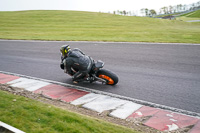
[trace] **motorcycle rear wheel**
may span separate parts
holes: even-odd
[[[116,85],[118,83],[118,79],[117,75],[110,71],[108,70],[102,69],[97,72],[97,77],[101,78],[105,80],[106,80],[106,84],[111,85]]]

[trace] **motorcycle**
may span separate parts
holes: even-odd
[[[82,81],[86,81],[91,83],[97,81],[102,83],[103,84],[112,85],[116,85],[118,82],[118,76],[112,72],[108,70],[104,69],[103,70],[104,62],[100,60],[96,61],[94,61],[90,56],[91,62],[92,60],[91,66],[92,64],[91,69],[86,77],[81,80]],[[72,70],[75,74],[77,71],[72,68]]]

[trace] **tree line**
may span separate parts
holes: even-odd
[[[142,8],[140,11],[140,12],[142,15],[143,16],[153,17],[157,15],[162,15],[160,14],[164,15],[178,13],[188,11],[192,11],[198,9],[200,9],[200,1],[198,1],[198,2],[187,5],[185,3],[184,5],[180,4],[173,6],[170,5],[170,6],[161,7],[158,12],[154,9]],[[118,11],[114,11],[113,14],[116,14],[128,16],[137,16],[137,13],[129,11],[128,12],[124,10],[123,11],[117,10]]]

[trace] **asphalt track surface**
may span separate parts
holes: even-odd
[[[194,112],[200,113],[200,44],[168,44],[146,43],[126,43],[90,42],[70,42],[48,41],[30,41],[0,40],[0,71],[4,71],[40,78],[62,82],[64,83],[73,84],[70,76],[64,74],[59,65],[60,63],[60,56],[59,49],[62,45],[67,43],[73,48],[79,48],[94,59],[97,60],[99,59],[105,62],[104,68],[115,72],[119,77],[119,83],[114,86],[103,85],[99,83],[81,83],[77,85],[80,86],[124,96],[176,108]]]

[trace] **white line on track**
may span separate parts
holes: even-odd
[[[0,41],[9,41],[24,42],[64,42],[68,43],[67,42],[71,43],[75,42],[86,43],[93,43],[104,44],[108,44],[108,43],[112,44],[110,43],[115,44],[124,44],[122,43],[127,44],[136,44],[151,45],[180,45],[191,46],[189,45],[194,46],[200,46],[200,44],[192,43],[161,43],[157,42],[159,43],[149,42],[110,42],[94,41],[53,41],[37,40],[8,40],[0,39]]]

